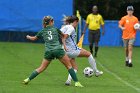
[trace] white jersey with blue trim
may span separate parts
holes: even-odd
[[[66,39],[65,43],[66,41],[66,46],[68,50],[68,51],[75,50],[79,49],[76,44],[76,35],[75,28],[71,25],[66,25],[64,26],[60,29],[62,33],[67,34],[70,36]]]

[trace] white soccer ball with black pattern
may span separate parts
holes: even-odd
[[[85,77],[89,77],[93,76],[94,72],[92,68],[90,67],[86,67],[83,71]]]
[[[135,30],[140,29],[140,24],[138,23],[137,22],[134,26],[134,28]]]

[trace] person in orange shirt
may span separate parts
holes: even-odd
[[[133,6],[128,6],[127,9],[127,15],[121,18],[121,20],[119,22],[119,28],[121,28],[122,32],[122,37],[125,49],[126,57],[125,65],[129,67],[130,67],[134,66],[132,64],[132,53],[133,45],[135,40],[136,34],[136,30],[138,29],[134,29],[134,25],[137,23],[139,23],[138,18],[133,15],[134,10]]]

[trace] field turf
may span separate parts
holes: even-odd
[[[52,61],[52,62],[47,69],[33,80],[27,85],[23,85],[22,82],[24,79],[30,75],[32,71],[40,65],[43,57],[44,48],[44,44],[26,43],[18,43],[0,42],[0,93],[140,93],[140,56],[140,47],[134,47],[133,52],[133,59],[132,61],[134,66],[132,68],[126,67],[125,68],[124,60],[125,60],[123,47],[100,47],[98,55],[98,57],[96,58],[98,69],[103,71],[104,72],[103,76],[99,77],[92,76],[94,77],[88,78],[84,77],[83,73],[83,69],[88,66],[89,66],[88,62],[86,58],[77,58],[76,60],[79,68],[78,75],[77,73],[80,82],[84,85],[84,88],[80,88],[74,87],[74,83],[73,81],[71,86],[65,86],[64,84],[68,73],[64,66],[57,60]],[[87,45],[83,47],[87,49],[88,51],[88,49]]]

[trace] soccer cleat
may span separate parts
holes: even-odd
[[[133,67],[133,64],[132,63],[128,63],[128,67]]]
[[[75,87],[84,87],[83,84],[82,86],[80,82],[75,82]]]
[[[30,82],[30,79],[28,78],[26,79],[22,82],[22,83],[26,85]]]
[[[128,60],[127,62],[126,60],[125,65],[128,66],[129,64]]]
[[[68,79],[65,83],[65,85],[70,86],[71,85],[71,81],[69,80]]]
[[[96,72],[95,73],[96,78],[97,77],[102,75],[104,73],[102,71],[98,71]]]

